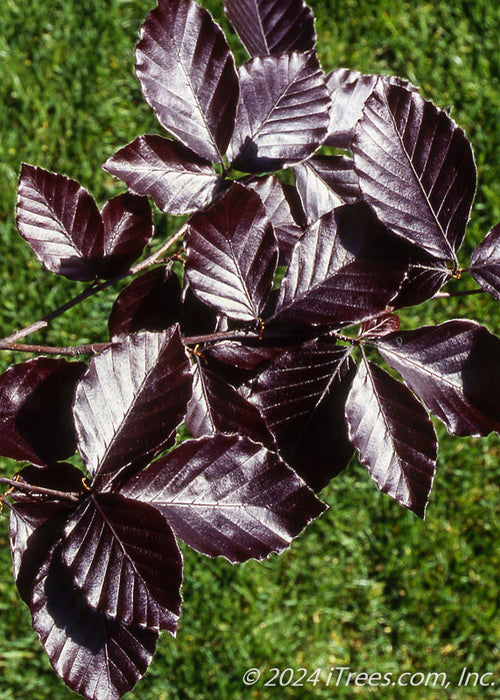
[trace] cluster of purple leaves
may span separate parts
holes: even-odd
[[[149,666],[160,629],[175,634],[181,606],[182,559],[177,537],[207,556],[223,556],[235,563],[282,551],[326,506],[314,495],[345,468],[356,450],[378,488],[423,518],[436,469],[437,440],[429,413],[436,415],[455,435],[484,435],[500,428],[500,340],[473,320],[455,320],[410,331],[400,330],[399,310],[430,298],[459,272],[458,256],[475,192],[476,173],[470,144],[461,129],[406,81],[341,69],[324,76],[314,49],[316,38],[312,13],[303,1],[224,0],[226,12],[251,58],[237,70],[223,32],[194,0],[160,0],[143,25],[137,51],[137,74],[146,99],[170,137],[143,135],[121,149],[102,166],[127,184],[129,192],[110,200],[100,212],[90,193],[70,178],[24,164],[19,185],[17,227],[45,268],[74,280],[123,279],[154,234],[149,197],[166,215],[188,215],[182,276],[169,261],[158,263],[136,278],[117,296],[109,320],[110,345],[88,363],[41,357],[12,367],[0,377],[0,454],[25,462],[7,496],[11,510],[10,533],[16,583],[54,668],[68,686],[90,699],[119,698],[137,683]],[[497,225],[475,250],[468,269],[482,289],[500,299],[500,230]],[[177,445],[175,432],[183,423],[194,438]],[[78,450],[85,472],[65,462]],[[394,373],[373,363],[374,349]],[[337,149],[336,155],[316,154],[321,145]],[[293,179],[277,177],[284,168],[293,168]]]

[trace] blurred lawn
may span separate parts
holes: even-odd
[[[323,687],[330,666],[349,666],[353,670],[370,672],[447,672],[452,683],[448,689],[406,688],[373,691],[381,698],[452,698],[499,697],[500,669],[498,600],[500,443],[497,435],[484,440],[451,439],[440,426],[439,468],[425,524],[375,490],[364,469],[355,464],[322,493],[331,508],[282,557],[232,568],[225,560],[212,561],[185,549],[184,607],[177,641],[164,634],[150,670],[131,699],[347,698],[372,695],[370,688]],[[28,162],[79,179],[101,203],[123,189],[99,167],[116,149],[144,132],[162,132],[142,98],[133,70],[138,28],[152,5],[151,0],[44,0],[38,3],[0,0],[0,332],[2,336],[40,317],[84,287],[45,273],[16,234],[14,223],[15,193],[21,161]],[[473,247],[500,218],[499,11],[495,0],[477,0],[448,3],[352,0],[310,0],[317,17],[318,49],[325,71],[340,66],[407,77],[440,106],[449,108],[473,143],[479,174],[479,187],[468,239],[462,250],[464,266]],[[31,627],[28,610],[18,599],[12,580],[6,517],[0,521],[0,699],[61,700],[74,696],[56,679]],[[114,297],[111,293],[72,311],[32,340],[63,345],[105,338],[106,313]],[[302,688],[243,687],[241,674],[249,667],[323,668],[322,682]],[[500,333],[498,305],[481,296],[453,303],[452,316],[476,318]],[[498,688],[455,688],[463,666],[479,673],[494,672]],[[445,303],[432,302],[404,317],[405,327],[444,319]],[[219,0],[204,2],[227,29]],[[0,367],[23,358],[1,355]],[[4,474],[13,474],[14,463],[2,460]],[[163,230],[173,225],[158,217]]]

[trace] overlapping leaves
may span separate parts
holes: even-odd
[[[17,216],[19,231],[47,269],[79,281],[125,277],[153,234],[149,196],[164,213],[189,216],[181,258],[185,267],[179,277],[168,259],[132,280],[117,297],[108,322],[110,344],[88,364],[41,358],[16,365],[0,376],[0,453],[32,464],[18,473],[6,498],[11,506],[10,536],[16,582],[53,666],[69,687],[94,700],[119,698],[134,686],[149,666],[160,629],[175,634],[180,613],[183,564],[176,537],[207,556],[223,556],[235,563],[281,551],[325,508],[310,489],[320,490],[358,454],[379,489],[424,518],[436,469],[437,443],[429,411],[457,435],[481,435],[500,430],[500,340],[478,323],[461,319],[407,331],[395,312],[430,298],[458,273],[458,257],[475,189],[475,166],[469,141],[447,113],[425,100],[408,81],[337,69],[325,79],[316,54],[313,15],[303,0],[224,0],[225,11],[252,58],[238,69],[221,29],[194,0],[160,0],[142,27],[135,65],[143,93],[169,137],[142,135],[118,150],[102,167],[125,182],[130,192],[111,199],[100,211],[92,196],[75,180],[25,164],[20,176]],[[500,299],[498,225],[475,250],[468,270],[484,290]],[[177,429],[183,422],[194,438],[176,446]],[[77,448],[86,473],[64,462]],[[322,144],[349,150],[340,155],[317,153]],[[269,173],[293,165],[293,180]],[[377,367],[371,354],[377,351],[390,369]]]
[[[91,698],[119,697],[139,680],[151,658],[158,630],[165,629],[175,635],[181,604],[182,561],[175,535],[206,555],[225,556],[235,562],[281,552],[302,529],[325,509],[304,482],[272,452],[247,437],[223,434],[215,419],[210,436],[190,442],[142,468],[171,442],[172,432],[185,414],[191,394],[192,375],[177,325],[161,333],[142,332],[124,337],[92,360],[87,371],[78,379],[72,413],[77,427],[77,446],[91,480],[87,482],[79,470],[68,464],[23,468],[12,492],[11,538],[17,583],[32,612],[34,625],[55,668],[72,688]],[[9,381],[7,400],[15,401],[17,391],[30,377],[30,362]],[[265,438],[266,426],[251,403],[244,414],[233,421],[252,415],[261,422],[261,435]],[[58,411],[70,419],[71,406],[60,402]]]

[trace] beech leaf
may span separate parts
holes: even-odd
[[[133,194],[125,193],[113,198],[106,203],[101,213],[104,228],[103,241],[103,258],[98,267],[98,276],[104,279],[112,278],[119,275],[128,268],[140,255],[143,249],[153,236],[153,223],[151,209],[147,198]]]
[[[348,388],[352,362],[349,356],[350,349],[327,341],[313,341],[302,346],[286,349],[264,368],[251,385],[251,400],[260,410],[283,458],[315,491],[319,490],[345,468],[351,457],[353,451],[348,441],[344,415],[344,403]]]
[[[17,223],[20,234],[26,239],[38,259],[48,270],[75,280],[85,281],[94,279],[97,275],[102,252],[104,232],[100,213],[92,196],[75,180],[23,163],[19,183],[17,209]]]
[[[325,215],[309,227],[294,249],[290,265],[281,286],[275,314],[276,319],[293,321],[305,324],[340,325],[362,321],[383,310],[396,295],[406,274],[406,265],[398,259],[391,261],[389,257],[379,256],[387,242],[384,238],[384,230],[363,206],[345,205]]]
[[[174,326],[162,333],[143,332],[128,336],[92,359],[88,369],[77,387],[74,406],[74,414],[78,437],[78,448],[88,470],[94,476],[100,475],[105,483],[113,473],[138,459],[143,459],[168,445],[184,415],[191,392],[192,377],[178,327]]]
[[[40,465],[67,458],[76,451],[76,436],[72,418],[71,408],[76,385],[86,368],[84,363],[67,361],[62,359],[40,357],[26,362],[15,364],[0,376],[0,454],[17,460],[28,461]]]
[[[149,13],[141,29],[141,38],[136,50],[136,70],[146,101],[150,104],[162,126],[177,137],[185,145],[206,160],[221,162],[232,134],[239,89],[234,60],[221,29],[215,23],[207,11],[192,0],[159,0],[157,7]]]
[[[273,453],[245,437],[218,435],[184,442],[176,450],[152,463],[148,468],[125,484],[121,492],[127,497],[146,501],[160,510],[178,537],[198,551],[209,556],[224,556],[232,562],[242,562],[250,558],[263,559],[273,552],[282,552],[302,529],[325,509],[300,478]]]
[[[182,291],[177,277],[170,265],[159,265],[137,277],[116,297],[108,321],[109,336],[114,339],[141,331],[160,332],[173,325],[180,319],[182,307]]]
[[[361,118],[363,108],[377,81],[377,75],[365,75],[357,71],[344,68],[339,68],[328,74],[326,78],[326,83],[331,99],[330,122],[325,145],[341,148],[350,149],[357,121]]]
[[[279,169],[307,158],[313,154],[321,144],[326,136],[329,119],[328,111],[330,102],[322,71],[315,53],[291,53],[278,56],[257,56],[239,69],[240,91],[235,128],[228,157],[236,168],[249,172],[259,172]]]
[[[260,197],[254,191],[235,183],[228,192],[206,211],[195,215],[189,221],[185,273],[192,291],[203,301],[233,319],[243,321],[258,321],[271,291],[278,255],[278,245]]]
[[[316,37],[313,15],[309,7],[301,0],[291,0],[285,3],[273,2],[266,0],[223,0],[226,13],[250,56],[279,54],[295,51],[306,51],[314,48]]]
[[[103,165],[103,169],[124,181],[132,192],[141,195],[150,195],[160,210],[173,215],[183,215],[203,208],[210,203],[218,185],[219,179],[210,162],[202,158],[178,142],[155,135],[145,135],[139,137],[118,151]]]
[[[379,489],[423,518],[435,473],[437,450],[437,440],[432,423],[425,409],[405,386],[377,366],[363,359],[358,368],[346,401],[346,416],[349,428],[349,437],[353,445],[359,452],[361,462],[368,468],[370,475]]]
[[[281,181],[275,176],[269,175],[250,183],[247,185],[258,193],[264,206],[267,216],[273,225],[274,233],[277,239],[280,251],[285,260],[289,260],[294,246],[297,241],[302,235],[303,231],[294,218]]]
[[[61,537],[67,518],[77,505],[68,500],[38,495],[35,501],[32,495],[15,488],[9,495],[14,501],[10,506],[9,532],[14,576],[21,598],[29,605],[33,582],[50,549]],[[15,478],[20,484],[41,487],[63,493],[80,494],[83,489],[82,481],[83,473],[71,464],[56,464],[49,467],[26,466]]]
[[[244,435],[273,449],[274,445],[273,440],[257,408],[252,404],[222,377],[205,366],[204,358],[195,357],[193,368],[193,394],[188,405],[185,422],[192,435],[196,438],[217,433],[239,434]]]
[[[354,203],[362,198],[352,159],[342,156],[315,156],[294,167],[294,171],[296,178],[296,184],[303,206],[308,218],[308,224],[312,224],[323,215],[346,203]]]
[[[175,636],[181,605],[180,588],[182,581],[182,558],[172,531],[161,514],[149,505],[128,499],[116,494],[98,494],[85,500],[67,522],[60,549],[63,562],[70,570],[77,588],[81,590],[92,608],[124,623],[156,630],[165,629]]]
[[[55,671],[71,689],[91,700],[118,700],[142,678],[152,659],[158,636],[158,631],[124,624],[117,620],[113,620],[90,607],[82,591],[76,587],[69,568],[62,562],[59,550],[55,548],[49,553],[34,582],[30,607],[34,629],[38,634]]]
[[[358,123],[353,144],[354,162],[361,190],[366,201],[372,206],[380,220],[396,234],[417,245],[434,257],[456,260],[456,252],[462,241],[475,192],[476,174],[471,146],[463,132],[447,114],[422,98],[417,91],[379,81],[365,104],[362,117]]]
[[[399,372],[405,383],[425,404],[430,411],[444,422],[449,431],[457,435],[470,435],[481,436],[500,429],[500,363],[500,340],[484,327],[473,321],[465,320],[452,320],[436,326],[427,326],[411,331],[402,331],[385,337],[377,342],[377,348],[389,365]]]
[[[497,224],[476,248],[471,258],[470,272],[479,285],[497,299],[500,299],[500,224]]]

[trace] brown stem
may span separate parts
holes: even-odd
[[[21,349],[27,352],[37,352],[36,346],[27,346],[20,348],[15,346],[15,342],[35,332],[46,328],[50,322],[81,302],[123,279],[127,277],[138,273],[157,262],[168,250],[173,245],[183,236],[188,224],[184,224],[181,228],[158,249],[147,258],[129,269],[126,273],[116,278],[98,283],[93,283],[82,292],[42,318],[26,327],[17,331],[10,335],[0,340],[0,350],[16,350]],[[85,350],[80,353],[74,354],[84,354],[88,352],[94,352],[91,350]],[[69,354],[64,352],[55,352],[55,349],[52,354]],[[44,349],[40,351],[49,353],[51,350]]]
[[[34,486],[4,477],[0,477],[0,482],[10,486],[19,491],[29,494],[35,494],[46,495],[63,500],[67,500],[73,502],[78,502],[79,498],[79,494],[49,489],[39,486]]]
[[[99,343],[75,346],[63,347],[13,343],[5,341],[0,341],[0,350],[5,350],[30,353],[35,353],[55,355],[62,355],[74,357],[86,354],[96,354],[110,346],[110,342]]]

